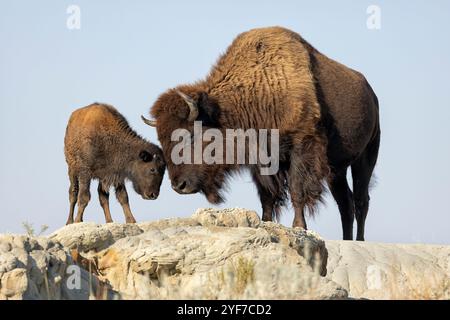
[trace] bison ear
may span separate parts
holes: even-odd
[[[210,98],[206,92],[200,92],[199,97],[197,104],[199,109],[199,120],[203,121],[205,125],[212,127],[218,126],[219,122],[220,110],[219,106],[216,101],[212,98]]]
[[[139,153],[139,158],[144,162],[151,162],[153,159],[153,155],[148,152],[144,150]]]

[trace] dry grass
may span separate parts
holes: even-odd
[[[441,278],[441,279],[425,276],[421,277],[418,276],[413,278],[403,279],[403,282],[399,277],[391,282],[390,296],[389,299],[396,300],[450,300],[450,279]],[[395,283],[401,283],[402,285],[397,285],[396,287]]]
[[[26,222],[26,221],[21,223],[26,233],[29,237],[38,237],[42,235],[47,231],[49,227],[46,225],[41,225],[39,232],[36,233],[36,231],[32,223]]]

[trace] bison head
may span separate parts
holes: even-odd
[[[165,164],[163,155],[159,147],[151,144],[145,148],[139,147],[136,153],[137,155],[135,160],[130,163],[131,167],[128,174],[133,186],[134,190],[145,199],[149,200],[153,200],[158,197],[165,170]]]
[[[210,164],[194,162],[194,143],[192,143],[194,138],[194,121],[201,121],[203,132],[207,129],[214,128],[219,129],[219,116],[220,110],[218,104],[205,93],[189,87],[185,87],[178,90],[170,90],[159,97],[152,108],[151,113],[155,120],[148,120],[143,117],[144,122],[149,125],[156,127],[159,141],[161,143],[172,186],[175,191],[181,194],[203,193],[211,203],[219,203],[223,201],[221,193],[228,170],[228,166],[224,164]],[[173,160],[173,153],[174,147],[180,143],[180,141],[173,141],[173,133],[180,129],[187,133],[190,137],[188,137],[189,143],[185,150],[189,149],[192,156],[190,163],[180,163]],[[205,146],[208,142],[199,141]]]

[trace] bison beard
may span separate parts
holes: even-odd
[[[156,127],[166,161],[173,188],[180,193],[196,190],[204,193],[209,201],[215,203],[223,201],[221,191],[229,176],[245,167],[250,170],[261,201],[264,221],[277,220],[289,194],[295,211],[293,226],[306,228],[305,211],[314,214],[317,205],[322,199],[325,180],[340,208],[344,239],[352,239],[353,218],[356,214],[358,225],[358,240],[364,240],[364,225],[368,207],[368,186],[377,157],[380,134],[377,99],[370,86],[361,74],[328,58],[316,50],[298,34],[280,27],[272,27],[252,30],[240,34],[214,66],[208,76],[203,80],[191,85],[181,85],[162,94],[153,105],[151,113],[155,120],[145,120],[147,124]],[[193,120],[202,121],[204,129],[278,129],[280,136],[279,172],[270,176],[264,176],[259,173],[258,165],[175,165],[170,157],[174,143],[170,140],[172,131],[182,128],[193,132]],[[354,180],[355,201],[345,179],[348,166],[352,166]]]

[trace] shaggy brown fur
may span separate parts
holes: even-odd
[[[182,85],[161,95],[151,109],[151,115],[155,118],[158,134],[168,165],[169,174],[175,190],[181,193],[203,192],[211,202],[222,202],[221,190],[228,175],[240,167],[232,165],[174,165],[170,159],[172,147],[177,143],[170,140],[173,129],[184,128],[192,131],[193,123],[187,120],[190,111],[185,101],[177,94],[176,89],[188,95],[197,103],[199,114],[197,120],[201,120],[205,129],[212,127],[224,130],[228,128],[256,129],[275,128],[280,129],[280,171],[274,176],[261,176],[257,166],[250,167],[262,203],[263,220],[270,220],[278,215],[280,208],[285,202],[289,191],[295,212],[294,226],[306,228],[304,213],[305,207],[312,213],[322,194],[324,180],[328,181],[336,199],[342,199],[341,189],[345,187],[341,177],[348,166],[358,161],[368,147],[373,149],[368,156],[370,164],[374,164],[378,125],[378,108],[375,95],[366,81],[360,74],[322,55],[297,34],[280,26],[251,30],[239,35],[212,69],[206,79],[191,85]],[[340,206],[342,216],[355,215],[346,200],[348,206]],[[349,239],[349,220],[343,218],[344,237]],[[373,168],[364,165],[362,170],[369,179]],[[361,190],[365,185],[367,179],[363,179]],[[359,238],[363,238],[363,234],[358,231]]]
[[[70,198],[70,209],[67,224],[72,223],[75,205],[78,201],[78,212],[75,221],[79,222],[83,221],[83,213],[90,199],[89,187],[92,179],[99,180],[98,190],[100,203],[104,211],[106,222],[112,222],[109,206],[109,190],[111,186],[115,188],[117,198],[123,208],[127,223],[136,222],[129,207],[127,192],[125,186],[125,180],[128,179],[132,181],[134,189],[145,199],[156,199],[158,195],[165,169],[165,165],[161,149],[155,145],[146,141],[135,133],[129,126],[125,118],[112,106],[98,103],[79,109],[72,113],[66,130],[65,141],[65,155],[69,170],[70,186],[69,194]]]

